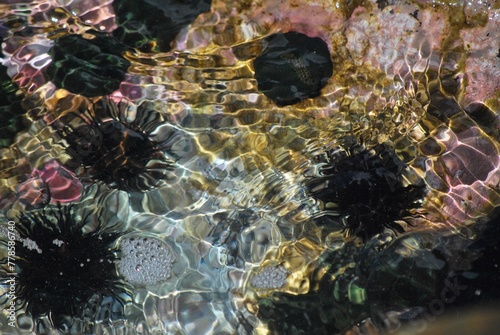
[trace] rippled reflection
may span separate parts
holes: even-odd
[[[225,0],[163,4],[159,1],[35,0],[21,4],[12,0],[0,4],[1,67],[0,130],[0,256],[2,269],[0,322],[3,333],[26,334],[378,334],[385,331],[403,334],[445,328],[456,311],[478,308],[486,310],[500,300],[498,277],[499,136],[500,2],[367,1],[275,1],[233,2]],[[69,279],[50,275],[52,270],[70,271],[74,290],[58,289]],[[89,221],[78,211],[49,216],[65,207],[93,213]],[[94,284],[96,277],[109,279],[123,289]],[[35,245],[43,252],[44,267],[33,267],[39,254]],[[20,274],[13,290],[8,279],[13,271]],[[104,268],[93,263],[101,258],[109,260]],[[12,292],[16,292],[15,308],[11,311]],[[46,269],[37,278],[29,271]],[[112,239],[102,238],[111,229]]]

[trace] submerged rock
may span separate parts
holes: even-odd
[[[473,231],[465,229],[460,234],[438,230],[415,232],[396,238],[389,234],[377,235],[362,246],[349,242],[334,250],[327,250],[319,257],[314,271],[307,276],[311,280],[309,292],[301,295],[279,292],[259,300],[259,315],[268,325],[273,334],[338,334],[369,319],[380,331],[390,331],[392,325],[413,325],[433,322],[445,313],[456,318],[462,308],[481,308],[493,306],[500,300],[499,279],[500,269],[498,265],[499,229],[497,212],[489,222],[480,222]]]
[[[136,1],[136,0],[113,1],[113,6],[115,10],[117,23],[120,26],[112,33],[124,43],[130,46],[146,52],[152,51],[161,52],[169,51],[171,48],[170,44],[175,38],[181,29],[193,22],[199,14],[209,11],[211,4],[211,0],[197,0],[183,1],[167,0],[163,1],[153,0]]]

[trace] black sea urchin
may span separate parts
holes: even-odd
[[[72,206],[58,208],[25,213],[21,214],[19,218],[9,222],[15,222],[15,230],[16,238],[14,263],[17,269],[15,292],[18,301],[33,318],[48,316],[52,324],[59,329],[69,329],[73,318],[89,317],[89,313],[96,313],[97,307],[105,297],[111,297],[119,300],[128,295],[125,284],[118,280],[115,265],[117,258],[113,245],[120,233],[110,231],[113,227],[98,226],[89,231],[84,230],[91,225],[90,214],[80,219],[76,216]],[[2,275],[10,273],[4,264]],[[97,315],[91,315],[94,319]]]
[[[140,108],[134,121],[128,121],[127,115],[111,101],[103,99],[95,105],[93,110],[84,115],[75,115],[68,114],[58,123],[63,125],[59,132],[68,144],[68,151],[74,162],[82,168],[76,171],[78,176],[102,181],[110,187],[128,191],[146,191],[155,187],[160,181],[166,177],[166,172],[172,169],[174,162],[168,158],[163,150],[168,148],[172,135],[167,133],[167,127],[163,127],[161,131],[157,131],[157,127],[165,124],[161,114],[146,108]]]
[[[130,64],[122,55],[128,48],[113,37],[102,33],[89,31],[86,35],[92,38],[86,38],[75,34],[62,36],[56,40],[54,46],[50,49],[49,54],[52,58],[52,62],[47,69],[47,74],[52,82],[59,88],[63,88],[77,94],[81,94],[89,97],[109,94],[118,89]]]
[[[321,38],[313,38],[297,32],[289,32],[284,34],[280,33],[271,35],[266,39],[267,45],[264,51],[253,62],[258,89],[279,106],[295,104],[307,98],[312,98],[320,95],[320,91],[326,84],[333,73],[333,65],[327,44]]]
[[[331,152],[327,154],[328,164],[322,171],[323,175],[309,182],[308,188],[312,196],[326,203],[334,203],[346,227],[346,236],[359,236],[365,240],[380,232],[386,227],[400,232],[404,229],[394,221],[409,215],[409,211],[417,206],[418,199],[422,198],[424,192],[423,184],[403,186],[402,174],[406,167],[393,150],[381,144],[369,149],[352,149],[335,153]]]

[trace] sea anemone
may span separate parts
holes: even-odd
[[[332,150],[326,154],[326,163],[321,170],[322,174],[309,180],[307,187],[311,195],[322,202],[327,209],[334,209],[339,215],[345,227],[345,233],[347,237],[356,236],[366,240],[378,233],[382,232],[384,228],[390,228],[397,232],[403,232],[403,227],[395,222],[410,215],[410,210],[418,206],[418,200],[422,198],[424,194],[423,181],[405,186],[403,175],[408,168],[388,145],[380,144],[368,150],[361,147],[352,147],[347,150]]]
[[[34,319],[47,316],[53,325],[61,330],[68,329],[75,318],[88,317],[91,311],[97,315],[97,306],[108,296],[119,301],[128,295],[127,286],[118,279],[115,263],[118,259],[117,254],[113,248],[119,234],[116,230],[117,226],[105,227],[99,221],[96,225],[89,212],[82,217],[76,214],[73,206],[64,206],[60,205],[49,209],[23,213],[16,219],[9,222],[15,222],[12,234],[15,238],[15,256],[13,262],[17,271],[15,293],[19,308],[24,308]],[[5,282],[13,271],[9,264],[4,260],[1,272]]]
[[[177,158],[171,153],[167,153],[174,135],[170,127],[166,126],[162,115],[143,106],[140,107],[134,120],[130,121],[131,116],[123,105],[118,106],[108,99],[102,99],[87,111],[82,113],[78,112],[64,115],[54,124],[67,144],[67,151],[73,159],[69,164],[76,168],[76,174],[81,178],[101,181],[110,187],[130,192],[137,191],[142,192],[153,188],[166,178],[167,171],[172,170],[174,162],[170,157]]]

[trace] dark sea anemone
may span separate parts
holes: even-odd
[[[60,136],[67,142],[67,152],[72,158],[70,165],[76,168],[76,174],[81,178],[101,181],[110,187],[131,192],[135,191],[142,192],[153,188],[166,178],[166,173],[173,168],[174,161],[170,157],[177,158],[166,153],[170,147],[173,134],[170,128],[165,126],[165,122],[162,115],[143,106],[138,109],[134,120],[130,121],[125,107],[116,105],[111,100],[103,99],[97,102],[89,111],[65,114],[53,125],[59,129]],[[163,126],[160,131],[156,128]]]
[[[410,210],[418,206],[418,200],[422,198],[424,194],[423,183],[404,185],[403,174],[407,167],[397,156],[395,152],[385,145],[381,144],[368,150],[360,147],[346,150],[332,151],[326,154],[327,164],[323,167],[321,176],[311,179],[307,186],[311,195],[324,203],[325,208],[332,208],[339,213],[342,221],[346,228],[346,236],[356,236],[365,240],[380,232],[386,227],[402,233],[403,229],[396,221],[402,219],[410,215]]]
[[[55,208],[24,213],[10,222],[15,222],[14,233],[16,237],[14,262],[17,271],[15,291],[18,308],[23,308],[35,319],[46,316],[57,329],[68,330],[75,319],[94,318],[98,315],[98,306],[108,297],[120,301],[122,307],[128,294],[126,285],[118,279],[115,264],[118,258],[114,246],[119,233],[115,231],[117,226],[105,227],[100,222],[96,224],[90,213],[82,217],[76,214],[73,206],[59,206]],[[4,260],[2,270],[2,278],[8,278],[13,271]]]

